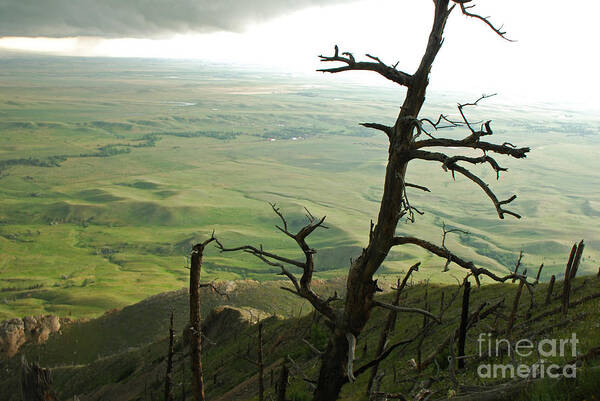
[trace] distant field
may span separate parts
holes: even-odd
[[[304,222],[304,206],[316,215],[327,215],[329,229],[316,233],[310,245],[318,249],[318,275],[323,278],[344,275],[350,258],[357,256],[367,237],[370,219],[376,216],[387,154],[386,138],[356,125],[365,121],[393,123],[402,90],[351,85],[332,76],[311,78],[222,67],[189,62],[50,58],[14,59],[0,59],[0,318],[40,313],[89,316],[139,300],[153,294],[187,285],[186,257],[192,245],[214,231],[228,245],[251,243],[292,256],[298,254],[292,243],[273,228],[277,221],[267,202],[277,202],[296,228]],[[493,171],[479,170],[502,199],[518,193],[513,207],[525,218],[499,220],[489,200],[472,185],[457,177],[456,182],[437,165],[414,164],[409,172],[409,181],[429,186],[433,193],[410,192],[411,202],[427,213],[414,224],[400,225],[399,230],[440,243],[442,223],[471,232],[451,237],[447,243],[454,251],[488,268],[503,271],[514,263],[521,248],[531,275],[543,261],[546,276],[562,271],[572,243],[583,238],[588,242],[581,271],[596,272],[600,261],[600,163],[598,159],[600,119],[595,115],[548,105],[506,105],[498,96],[473,112],[473,119],[492,119],[497,141],[532,146],[532,154],[524,161],[499,159],[502,165],[511,169],[496,182]],[[208,249],[204,279],[273,279],[277,271],[245,255],[223,255]],[[419,277],[452,282],[451,273],[442,274],[443,261],[407,246],[391,255],[380,273],[394,275],[419,259],[425,265]],[[455,114],[455,102],[469,100],[452,95],[431,94],[425,114],[435,118],[440,112]],[[448,130],[442,135],[460,137],[465,131]]]

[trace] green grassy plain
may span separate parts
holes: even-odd
[[[368,235],[369,222],[377,213],[387,153],[387,139],[357,125],[364,120],[392,124],[402,96],[402,89],[360,86],[331,76],[308,77],[181,61],[56,58],[1,58],[0,68],[0,318],[47,313],[78,317],[96,316],[108,309],[125,306],[151,295],[187,285],[186,256],[192,245],[214,231],[226,245],[255,244],[290,256],[299,255],[292,242],[273,227],[278,221],[266,202],[277,202],[295,228],[304,223],[304,206],[316,215],[326,215],[329,229],[315,233],[310,244],[318,250],[318,277],[329,278],[344,275],[351,257],[357,256]],[[426,213],[413,224],[400,225],[399,231],[440,243],[442,223],[469,231],[470,235],[453,235],[446,244],[457,253],[491,269],[502,272],[513,265],[521,248],[525,253],[524,264],[532,275],[543,261],[545,277],[562,272],[572,243],[584,238],[588,244],[580,272],[595,272],[600,264],[600,193],[598,116],[544,104],[525,106],[504,104],[499,96],[471,112],[473,120],[492,119],[497,143],[508,142],[534,149],[525,161],[498,159],[509,171],[496,180],[493,171],[477,169],[501,198],[519,194],[512,207],[525,218],[499,220],[488,198],[471,184],[458,177],[455,181],[436,164],[411,164],[409,181],[428,186],[433,192],[410,191],[411,203]],[[204,279],[273,279],[277,271],[246,255],[222,255],[212,248],[207,251]],[[409,245],[392,253],[380,274],[395,275],[419,259],[424,267],[417,278],[454,283],[453,273],[440,273],[445,262]],[[472,100],[472,95],[432,94],[423,114],[435,118],[440,112],[456,115],[456,102]],[[467,135],[463,130],[453,129],[437,134],[457,138]]]

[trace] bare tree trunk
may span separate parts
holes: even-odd
[[[263,323],[259,321],[258,325],[258,357],[257,361],[258,369],[258,397],[259,401],[264,401],[264,372],[263,355],[262,332],[263,327]]]
[[[470,281],[467,279],[465,279],[464,286],[462,302],[461,316],[461,320],[459,329],[458,348],[458,369],[464,369],[464,361],[465,351],[466,337],[468,328],[469,312],[470,290]]]
[[[345,373],[344,364],[349,359],[347,333],[356,337],[360,334],[370,317],[375,292],[379,290],[373,276],[387,256],[391,248],[399,219],[405,214],[405,179],[413,139],[414,121],[424,103],[430,68],[442,44],[442,35],[448,15],[449,0],[436,0],[434,21],[429,37],[427,46],[418,68],[412,77],[413,83],[409,86],[392,134],[382,198],[376,224],[370,235],[369,243],[358,258],[352,263],[347,280],[347,293],[343,313],[343,323],[336,326],[323,357],[313,401],[337,401],[342,385],[349,379]]]
[[[330,401],[337,400],[342,387],[347,381],[345,370],[345,365],[347,357],[348,347],[348,343],[344,334],[338,330],[330,339],[326,350],[322,357],[320,372],[313,398],[313,401]]]
[[[169,343],[167,363],[167,367],[165,379],[165,401],[174,401],[172,389],[172,376],[173,364],[174,342],[173,315],[173,311],[171,311],[170,319],[169,336]]]
[[[288,381],[289,374],[289,370],[286,364],[284,363],[281,368],[281,370],[278,384],[277,395],[277,401],[286,401],[286,393]]]
[[[509,336],[510,336],[513,327],[515,322],[519,304],[519,302],[525,282],[524,280],[521,280],[517,289],[517,292],[514,299],[512,309],[507,323],[507,327],[506,331]]]
[[[577,251],[573,265],[571,271],[570,279],[574,279],[576,276],[581,260],[583,252],[585,245],[583,240],[582,239],[578,245],[577,250]]]
[[[52,388],[51,370],[42,368],[36,363],[29,364],[24,357],[22,359],[21,386],[23,397],[23,401],[58,401],[56,394]]]
[[[521,275],[511,274],[502,278],[455,255],[447,249],[414,237],[396,236],[397,224],[402,217],[413,220],[418,210],[411,206],[406,191],[406,187],[427,188],[405,182],[407,166],[412,160],[441,162],[444,170],[460,174],[477,184],[492,201],[500,219],[508,214],[517,218],[522,216],[503,207],[514,200],[516,196],[500,201],[486,182],[458,163],[466,162],[475,164],[489,163],[497,174],[505,170],[489,155],[476,158],[467,156],[449,156],[443,153],[423,149],[445,147],[465,147],[523,158],[530,149],[490,143],[479,139],[484,136],[493,134],[488,120],[477,131],[462,111],[463,107],[476,105],[484,96],[472,103],[458,105],[463,121],[457,124],[446,119],[452,126],[463,125],[469,129],[470,134],[462,140],[435,138],[417,140],[423,133],[428,134],[422,126],[426,122],[436,128],[438,124],[419,115],[424,102],[432,65],[443,43],[443,33],[447,19],[453,9],[460,9],[463,14],[483,21],[497,34],[506,39],[503,32],[486,18],[468,11],[471,7],[465,5],[466,1],[452,0],[434,0],[435,13],[427,44],[419,65],[413,74],[408,74],[371,55],[366,56],[376,62],[358,62],[350,52],[339,53],[338,45],[334,47],[334,56],[320,56],[322,62],[341,62],[343,66],[319,70],[331,73],[353,70],[373,71],[408,89],[394,125],[390,126],[374,123],[362,123],[364,127],[382,130],[389,139],[388,157],[382,195],[376,223],[370,226],[368,244],[351,264],[346,283],[346,295],[342,307],[320,296],[311,287],[315,264],[314,259],[315,250],[307,244],[306,238],[324,223],[325,217],[316,220],[308,211],[309,223],[296,233],[291,232],[283,215],[275,205],[270,204],[283,223],[276,228],[296,242],[304,254],[304,260],[296,260],[249,245],[228,248],[217,242],[222,252],[242,251],[256,256],[269,265],[281,268],[281,273],[291,281],[294,293],[310,302],[313,307],[327,318],[332,330],[326,350],[323,355],[313,401],[336,401],[345,382],[355,381],[353,363],[356,341],[370,318],[371,310],[377,306],[394,310],[394,306],[374,301],[374,294],[380,290],[374,276],[393,247],[411,244],[419,246],[471,272],[478,285],[481,274],[502,282]],[[289,270],[289,265],[303,270],[300,279]],[[431,315],[428,311],[395,307],[400,310]]]
[[[562,311],[565,316],[568,312],[569,301],[571,286],[571,280],[575,277],[582,255],[584,246],[583,239],[579,244],[575,244],[572,249],[566,268],[565,272],[563,288],[562,301]]]
[[[544,264],[542,263],[539,268],[536,276],[535,284],[538,284],[540,279],[541,274],[544,266]]]
[[[201,315],[200,308],[201,304],[200,297],[200,281],[203,253],[205,246],[210,242],[214,240],[214,235],[208,240],[194,246],[191,253],[190,280],[190,344],[191,360],[192,382],[192,388],[195,401],[205,401],[203,376],[201,356],[202,352]]]
[[[554,284],[555,284],[556,276],[554,275],[552,275],[548,286],[547,294],[545,302],[545,305],[549,305],[551,303],[552,299]]]

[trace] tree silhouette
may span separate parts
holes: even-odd
[[[314,257],[316,251],[308,245],[307,239],[316,229],[324,228],[325,217],[317,218],[307,211],[308,223],[296,232],[291,231],[283,214],[275,205],[271,205],[281,222],[276,228],[295,241],[304,255],[303,260],[292,259],[249,245],[228,248],[217,240],[217,246],[224,252],[242,251],[254,255],[266,263],[281,269],[281,273],[291,281],[293,288],[288,290],[309,301],[316,310],[325,316],[331,332],[327,348],[322,356],[320,371],[313,397],[313,401],[330,401],[338,399],[342,386],[374,365],[374,360],[356,369],[353,365],[356,340],[368,321],[373,308],[380,307],[403,313],[419,313],[437,320],[429,311],[382,303],[374,299],[375,292],[381,291],[373,277],[393,247],[416,245],[446,260],[467,270],[479,286],[481,275],[500,282],[513,278],[526,280],[518,271],[502,277],[451,252],[443,243],[439,246],[420,238],[396,235],[396,229],[400,219],[405,218],[414,221],[416,214],[422,214],[410,204],[406,189],[430,190],[425,186],[406,182],[405,177],[410,161],[419,160],[436,162],[454,177],[457,173],[472,181],[489,197],[500,219],[508,215],[520,218],[519,214],[505,208],[516,199],[516,195],[501,201],[484,180],[469,170],[465,165],[488,164],[498,175],[506,171],[490,154],[504,155],[519,159],[524,158],[529,151],[528,147],[519,148],[509,143],[496,144],[482,139],[493,134],[490,120],[479,124],[469,121],[466,110],[489,96],[485,95],[473,102],[457,105],[461,118],[456,122],[441,114],[437,119],[423,118],[419,116],[425,97],[432,65],[443,43],[443,32],[448,18],[456,8],[464,15],[481,21],[502,38],[509,40],[502,29],[495,26],[488,19],[472,11],[471,0],[434,0],[435,12],[427,45],[417,70],[412,75],[398,69],[398,65],[388,65],[376,56],[367,54],[368,61],[357,61],[351,52],[341,53],[336,45],[332,56],[319,56],[322,62],[339,62],[341,66],[318,70],[329,73],[360,70],[376,72],[385,78],[408,88],[395,123],[392,127],[376,123],[364,123],[360,125],[384,132],[389,139],[389,152],[382,198],[376,223],[371,222],[368,243],[358,258],[351,262],[347,279],[347,292],[343,300],[336,295],[325,299],[313,290],[311,284],[315,268]],[[465,128],[468,135],[461,139],[444,138],[432,134],[448,126]],[[449,155],[440,150],[451,148],[467,149],[481,150],[481,156]],[[303,274],[298,278],[288,268],[300,268]],[[389,349],[377,356],[376,363],[391,353]]]

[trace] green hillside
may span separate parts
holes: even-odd
[[[27,345],[22,351],[26,357],[52,369],[55,388],[64,401],[75,394],[82,400],[162,400],[166,360],[169,311],[174,309],[176,326],[175,389],[176,399],[191,398],[189,361],[182,331],[187,315],[187,295],[185,290],[158,295],[140,303],[89,321],[80,321],[66,327],[42,346]],[[594,400],[589,397],[598,394],[600,331],[600,278],[589,276],[575,279],[568,318],[552,311],[559,307],[562,283],[557,283],[551,305],[544,305],[548,285],[542,283],[534,287],[536,305],[529,315],[530,297],[524,293],[519,305],[518,316],[511,335],[504,332],[518,286],[509,284],[495,284],[472,289],[470,303],[471,311],[481,310],[483,317],[486,310],[504,299],[500,308],[473,323],[467,338],[466,355],[472,355],[466,361],[467,369],[456,371],[456,380],[462,387],[458,388],[452,382],[445,348],[428,367],[419,372],[410,367],[410,359],[419,360],[419,340],[397,348],[382,363],[378,372],[384,373],[380,383],[380,391],[410,395],[424,381],[434,377],[433,399],[447,399],[452,390],[460,393],[476,386],[488,386],[500,379],[479,379],[476,373],[481,363],[509,363],[513,360],[506,356],[477,361],[479,351],[477,339],[480,333],[498,332],[494,338],[506,338],[513,342],[526,338],[538,342],[544,339],[569,339],[574,332],[579,340],[575,354],[580,361],[577,370],[577,381],[545,380],[528,386],[521,400]],[[268,397],[274,390],[271,374],[276,382],[282,361],[287,360],[292,373],[288,393],[289,400],[308,400],[311,389],[310,381],[315,379],[319,364],[317,355],[303,340],[320,350],[326,347],[328,330],[321,320],[316,320],[310,308],[285,291],[277,289],[282,282],[240,282],[230,288],[228,299],[205,293],[205,332],[207,337],[203,360],[208,399],[226,401],[257,400],[256,367],[251,361],[256,359],[256,318],[261,317],[264,323],[265,377]],[[462,291],[455,285],[415,283],[404,290],[402,305],[422,308],[427,305],[438,316],[442,296],[446,310],[441,324],[432,324],[420,347],[422,360],[459,326]],[[357,342],[355,369],[373,359],[380,333],[388,312],[377,308]],[[421,331],[424,319],[421,315],[400,314],[388,344],[412,338]],[[8,374],[0,378],[0,400],[20,400],[17,384],[18,375]],[[357,382],[344,386],[342,400],[363,400],[368,377],[367,373],[358,376]],[[318,284],[316,290],[324,294],[343,290],[343,280]],[[21,357],[17,356],[0,364],[2,372],[18,372]],[[573,359],[569,348],[564,357],[548,357],[546,363],[564,364]],[[539,358],[534,355],[530,357],[517,357],[516,363],[533,365]],[[229,304],[231,312],[211,315],[209,311]],[[394,294],[387,292],[380,299],[390,301]]]

